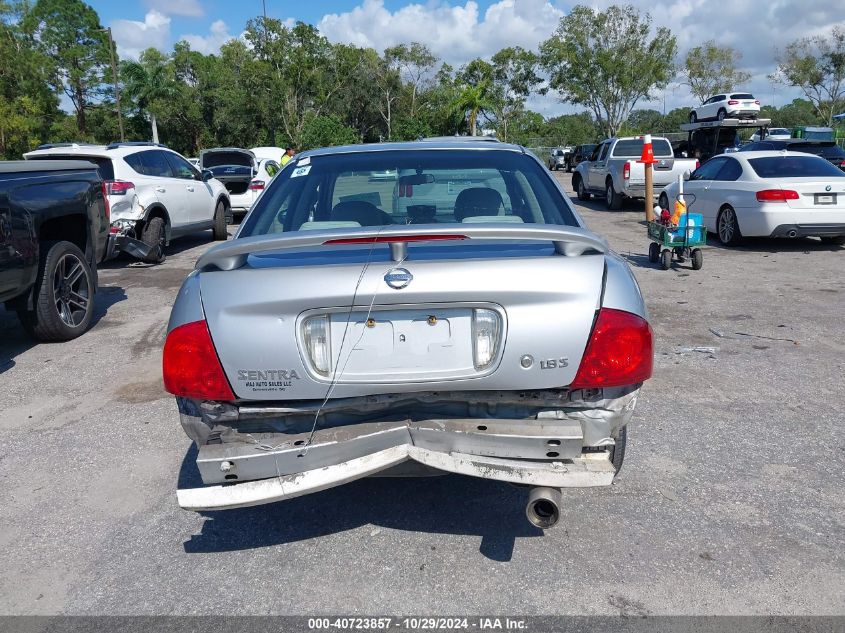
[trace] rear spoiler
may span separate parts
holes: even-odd
[[[459,225],[438,226],[430,225],[402,225],[303,231],[238,238],[215,246],[200,257],[196,265],[197,269],[233,270],[245,265],[248,255],[321,246],[326,245],[388,243],[392,249],[409,242],[460,240],[509,241],[520,240],[553,242],[557,254],[571,257],[589,253],[602,254],[610,250],[605,240],[582,228],[553,225],[515,225],[511,223],[487,223],[483,225],[466,223]]]

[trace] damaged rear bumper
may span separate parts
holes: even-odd
[[[601,400],[590,408],[575,407],[541,412],[532,419],[458,418],[359,422],[318,429],[311,438],[311,431],[294,433],[252,433],[207,422],[195,402],[179,400],[183,428],[199,445],[197,465],[206,487],[177,490],[177,499],[183,509],[198,511],[245,507],[301,496],[392,469],[409,461],[428,469],[526,485],[557,488],[608,486],[616,473],[610,457],[617,431],[629,421],[636,401],[637,389],[620,397]]]

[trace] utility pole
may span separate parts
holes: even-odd
[[[275,128],[272,115],[272,95],[271,86],[268,84],[266,88],[267,96],[268,133],[269,141],[269,146],[275,146],[276,142],[275,135]],[[265,64],[268,60],[267,56],[268,44],[267,15],[266,8],[266,0],[262,0],[263,16],[263,21],[264,51],[263,53]],[[272,75],[268,74],[268,81]]]
[[[104,29],[100,29],[108,34],[109,52],[113,77],[113,81],[116,103],[121,143],[125,141],[125,136],[122,118],[120,99],[120,95],[117,70],[114,54],[114,46],[111,27],[108,27]]]

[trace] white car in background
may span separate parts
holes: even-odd
[[[760,102],[750,93],[737,92],[718,94],[708,99],[700,106],[692,110],[689,115],[689,122],[694,123],[701,121],[714,120],[722,121],[726,118],[757,119],[760,112]]]
[[[765,140],[790,140],[792,137],[792,133],[790,129],[784,128],[769,128],[765,136]],[[750,142],[756,142],[761,140],[759,130],[750,137]]]
[[[23,156],[28,160],[85,160],[97,164],[107,189],[110,208],[111,232],[118,236],[141,240],[150,250],[142,259],[152,264],[165,259],[165,248],[173,238],[206,229],[212,229],[213,240],[226,240],[228,236],[226,224],[231,203],[225,187],[208,172],[202,172],[181,155],[163,146],[147,142],[122,142],[103,145],[76,143],[47,144]]]
[[[715,156],[695,170],[684,184],[684,193],[690,213],[701,213],[708,231],[716,233],[723,244],[730,246],[739,244],[743,237],[758,236],[792,238],[814,236],[827,243],[845,245],[845,173],[824,159],[806,153],[782,151],[750,151]],[[678,199],[678,183],[674,182],[661,190],[660,205]]]
[[[222,182],[229,194],[232,214],[242,215],[246,213],[273,177],[282,168],[275,159],[257,157],[252,151],[240,148],[226,147],[203,150],[199,158],[199,166],[201,170],[210,170],[216,179]]]

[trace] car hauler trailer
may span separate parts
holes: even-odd
[[[758,131],[761,139],[766,138],[771,119],[742,120],[736,119],[725,119],[721,121],[712,121],[682,124],[681,129],[688,133],[687,145],[686,150],[689,157],[699,158],[702,162],[713,156],[740,146],[740,130],[753,129]]]

